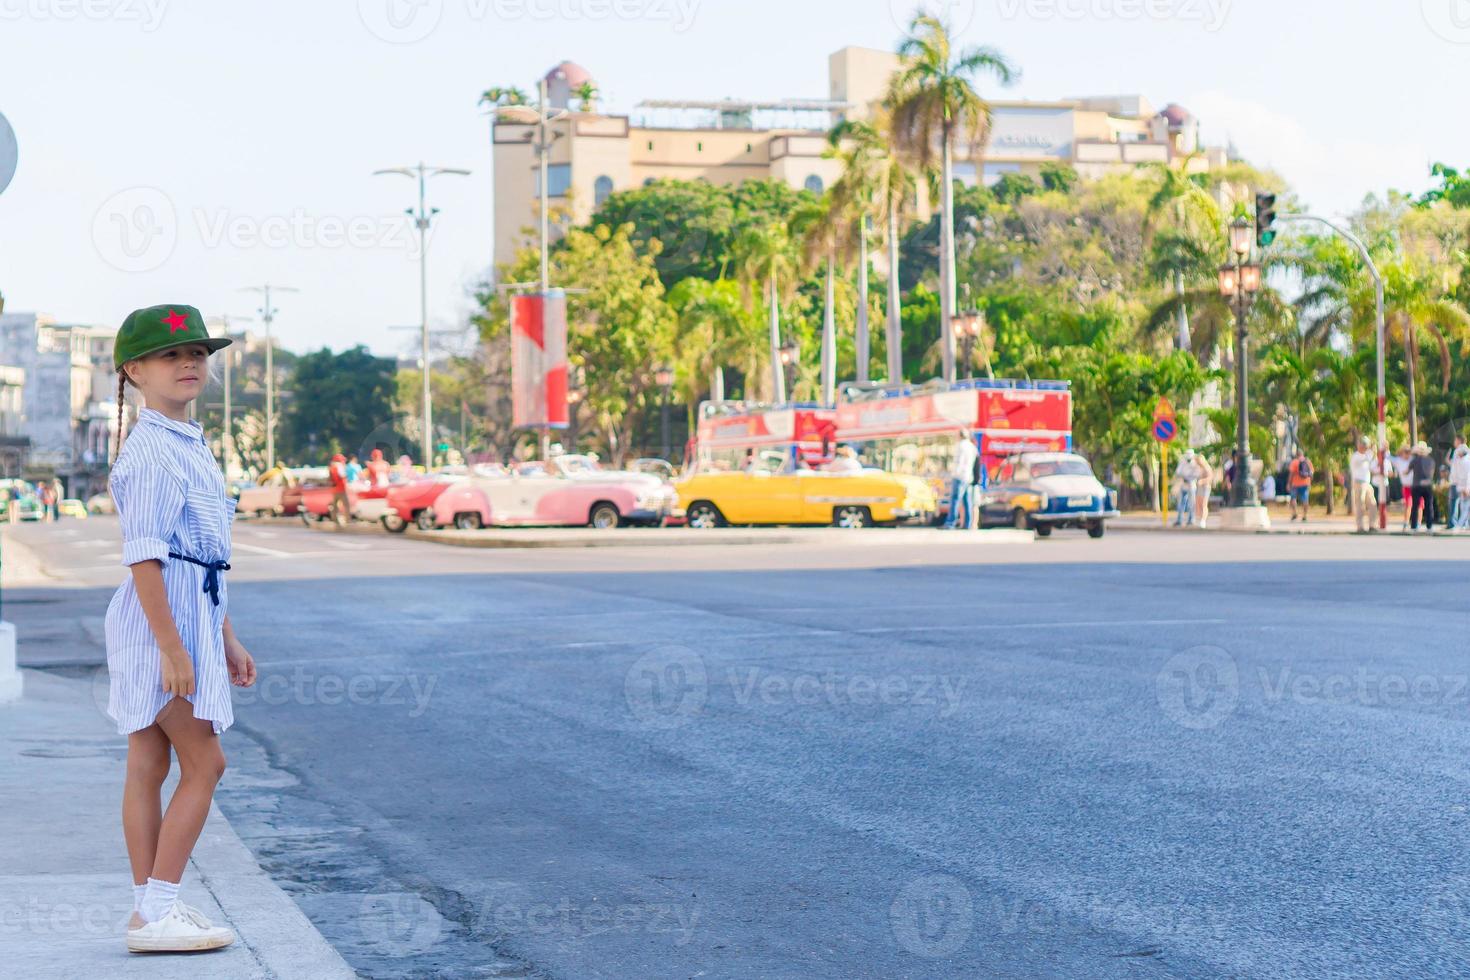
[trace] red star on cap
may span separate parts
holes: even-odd
[[[170,333],[187,329],[187,321],[186,317],[170,309],[169,315],[163,318],[163,322],[170,324]]]

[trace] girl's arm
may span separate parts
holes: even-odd
[[[253,658],[236,636],[227,613],[222,622],[222,638],[232,682],[237,686],[248,687],[254,684],[256,679],[256,668]]]
[[[162,573],[162,563],[157,560],[144,560],[130,566],[137,596],[160,650],[163,690],[178,695],[193,695],[195,691],[195,678],[190,656],[181,639],[169,605]]]

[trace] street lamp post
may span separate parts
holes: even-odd
[[[421,353],[423,364],[423,428],[422,441],[424,466],[432,469],[432,413],[430,379],[429,333],[427,314],[427,283],[426,260],[427,235],[433,216],[439,212],[438,208],[425,209],[426,178],[447,174],[470,175],[469,169],[429,166],[421,162],[413,167],[388,168],[374,171],[374,175],[397,174],[418,179],[418,206],[417,213],[411,208],[405,212],[414,218],[419,235],[421,330]]]
[[[965,366],[967,379],[974,379],[973,360],[973,350],[984,328],[983,314],[977,309],[969,309],[955,317],[955,328],[961,342],[962,356]],[[988,355],[986,361],[987,376],[991,375]]]
[[[235,458],[232,419],[232,363],[237,353],[230,348],[225,348],[223,358],[223,398],[222,402],[223,420],[223,428],[221,440],[221,464],[227,478],[231,478],[231,465]],[[206,320],[207,325],[220,324],[225,338],[229,339],[231,315],[226,314]],[[235,319],[249,319],[236,315]]]
[[[662,394],[661,405],[661,436],[662,458],[669,459],[671,455],[670,434],[670,396],[673,379],[673,372],[669,367],[661,365],[655,370],[655,381],[660,386]]]
[[[271,292],[301,292],[293,287],[268,284],[257,287],[243,287],[241,291],[249,291],[263,294],[263,304],[258,312],[265,324],[266,346],[266,471],[272,470],[275,466],[274,443],[275,415],[274,409],[275,381],[273,362],[273,345],[272,324],[276,311],[271,304]]]
[[[1244,262],[1251,248],[1252,225],[1243,218],[1236,218],[1229,227],[1230,244],[1234,259],[1233,265],[1223,266],[1219,272],[1219,286],[1222,296],[1233,301],[1236,325],[1235,386],[1237,418],[1236,433],[1236,469],[1231,491],[1230,506],[1234,508],[1252,508],[1260,506],[1257,489],[1251,477],[1252,461],[1248,438],[1248,340],[1246,321],[1251,296],[1261,287],[1261,266]]]

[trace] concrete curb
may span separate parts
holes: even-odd
[[[1268,529],[1250,529],[1210,527],[1206,528],[1162,526],[1156,522],[1125,523],[1115,521],[1111,527],[1118,531],[1135,531],[1145,533],[1166,533],[1190,535],[1213,535],[1220,534],[1243,535],[1266,535],[1308,537],[1346,536],[1370,538],[1403,537],[1445,539],[1468,538],[1470,534],[1450,533],[1437,529],[1431,534],[1400,530],[1391,523],[1390,529],[1361,534],[1351,525],[1319,524],[1274,526]]]
[[[878,545],[922,539],[927,543],[970,544],[1032,543],[1034,532],[1003,528],[957,534],[934,528],[907,527],[854,530],[824,527],[752,529],[736,528],[697,530],[682,528],[632,528],[609,530],[589,530],[574,528],[538,528],[466,531],[446,529],[425,532],[411,526],[399,536],[456,547],[502,549],[641,547],[692,547],[701,546],[799,544],[816,540],[818,536],[840,536],[843,542]],[[302,526],[312,533],[341,533],[382,536],[390,534],[381,528],[361,523],[337,527],[325,521]]]

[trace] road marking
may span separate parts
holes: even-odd
[[[1095,621],[1003,623],[910,626],[904,627],[879,627],[823,632],[884,633],[941,631],[963,631],[1041,628],[1083,628],[1117,626],[1142,626],[1215,625],[1230,622],[1223,619],[1153,619],[1149,620],[1121,620]]]
[[[257,545],[252,545],[244,543],[236,543],[232,545],[232,550],[245,550],[268,557],[294,557],[299,553],[288,552]]]
[[[360,551],[367,550],[374,547],[370,544],[362,542],[341,541],[329,540],[324,543],[330,546],[341,550]]]

